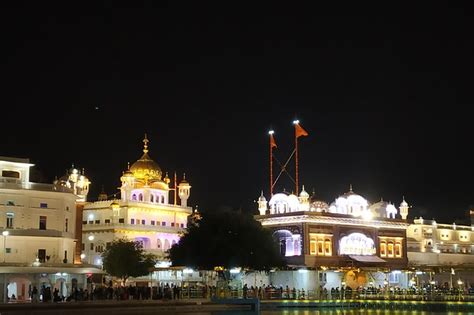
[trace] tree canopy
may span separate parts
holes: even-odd
[[[153,255],[145,252],[140,242],[125,240],[127,239],[120,239],[112,242],[102,255],[103,263],[103,267],[106,272],[111,275],[122,279],[124,284],[129,277],[137,277],[149,274],[151,268],[156,264],[156,257]]]
[[[240,267],[255,270],[268,270],[274,267],[281,267],[285,265],[284,260],[280,255],[276,244],[273,240],[271,232],[265,229],[249,214],[231,211],[221,211],[217,212],[204,214],[197,224],[190,224],[179,242],[172,247],[169,252],[169,257],[173,265],[190,267],[207,270],[211,270],[218,266],[226,268]]]

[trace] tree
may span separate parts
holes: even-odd
[[[273,240],[271,232],[263,228],[259,222],[255,220],[251,214],[246,214],[230,211],[221,211],[214,213],[208,213],[204,214],[198,224],[190,224],[179,242],[170,249],[168,256],[174,265],[186,266],[210,271],[219,265],[227,269],[238,267],[255,270],[269,270],[274,267],[281,267],[285,265],[284,260],[280,255],[277,246]]]
[[[124,239],[120,239],[112,242],[102,255],[103,263],[103,267],[106,272],[112,276],[122,279],[122,283],[125,285],[126,280],[130,277],[137,277],[149,274],[150,270],[156,264],[156,258],[154,255],[145,252],[141,243],[136,241],[131,241]]]

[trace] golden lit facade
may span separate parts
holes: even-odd
[[[102,200],[86,204],[83,213],[83,234],[82,257],[85,262],[97,265],[101,265],[101,254],[113,240],[124,238],[141,242],[146,251],[154,254],[163,259],[166,251],[179,241],[180,233],[186,228],[188,217],[192,212],[192,208],[187,206],[187,201],[190,195],[191,185],[184,179],[172,189],[169,185],[171,181],[167,175],[163,176],[163,172],[156,162],[149,157],[148,150],[149,139],[145,136],[142,156],[125,171],[121,177],[120,199]],[[170,199],[170,192],[177,192],[177,197]]]
[[[281,255],[285,257],[288,264],[299,270],[294,272],[292,278],[296,285],[312,290],[320,286],[330,288],[339,286],[343,283],[354,288],[372,283],[383,284],[392,274],[387,275],[386,271],[393,271],[395,275],[399,275],[399,271],[407,268],[408,262],[406,237],[408,205],[404,199],[398,208],[394,204],[383,201],[372,203],[352,190],[338,197],[331,203],[316,199],[308,194],[303,187],[299,195],[283,193],[275,193],[268,202],[262,193],[258,200],[259,214],[256,218],[265,227],[272,231],[274,241],[278,244]],[[281,283],[284,277],[282,272],[276,272],[271,275],[272,283]],[[396,279],[397,283],[407,282],[403,279]]]
[[[439,223],[434,220],[426,220],[421,217],[413,220],[415,221],[408,227],[407,232],[410,264],[414,266],[429,266],[450,267],[469,266],[474,269],[474,224],[470,225],[443,224]]]

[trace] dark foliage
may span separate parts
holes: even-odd
[[[169,252],[169,257],[175,266],[185,266],[207,270],[211,270],[218,266],[226,268],[240,267],[255,270],[268,270],[274,267],[283,267],[284,263],[272,238],[271,232],[265,229],[249,214],[243,214],[239,212],[227,211],[206,213],[198,223],[190,225],[178,244],[174,245]]]
[[[112,242],[102,255],[103,261],[103,267],[106,272],[111,275],[122,279],[123,283],[130,277],[137,277],[149,274],[151,268],[154,267],[156,260],[155,256],[144,251],[140,242],[131,241],[123,239],[119,239]]]

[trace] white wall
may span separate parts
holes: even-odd
[[[57,237],[41,237],[37,236],[33,237],[29,236],[14,236],[10,235],[6,237],[0,236],[1,251],[0,258],[2,263],[4,258],[6,263],[25,263],[31,265],[37,257],[38,249],[46,249],[46,256],[50,256],[50,260],[46,263],[63,263],[64,255],[64,251],[67,251],[67,255],[68,263],[73,263],[74,248],[75,244],[73,239]],[[3,250],[5,248],[10,248],[11,252],[5,254]]]

